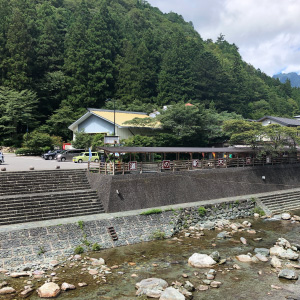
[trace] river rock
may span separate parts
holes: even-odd
[[[220,287],[222,283],[218,281],[212,281],[210,285],[211,287],[215,288],[219,288]]]
[[[254,251],[257,255],[259,253],[265,256],[268,256],[270,254],[270,250],[266,248],[255,248]]]
[[[242,243],[242,244],[246,245],[247,244],[247,240],[243,237],[241,237],[240,240]]]
[[[235,257],[241,262],[251,262],[252,260],[252,258],[248,255],[239,255]]]
[[[194,285],[189,281],[186,281],[184,285],[184,289],[185,289],[190,292],[193,292],[195,289]]]
[[[284,220],[290,220],[291,219],[291,215],[288,213],[283,213],[282,215],[281,213],[281,218]]]
[[[73,285],[65,282],[61,285],[61,290],[65,291],[69,290],[73,290],[77,288]]]
[[[268,258],[262,254],[261,253],[257,253],[255,256],[259,261],[266,262],[268,261]]]
[[[200,268],[204,268],[211,267],[211,266],[216,264],[217,262],[210,256],[206,254],[204,254],[194,253],[188,260],[188,264],[192,266]]]
[[[249,221],[245,221],[241,224],[245,227],[251,227],[252,225]]]
[[[295,272],[295,271],[288,269],[283,269],[283,271],[282,269],[278,275],[279,278],[283,278],[291,280],[296,280],[298,279],[298,275]]]
[[[19,294],[23,297],[27,297],[28,295],[29,294],[34,290],[30,287],[27,288]]]
[[[185,296],[181,294],[178,290],[172,287],[168,287],[162,292],[160,297],[159,300],[185,300]]]
[[[222,239],[231,238],[232,237],[230,233],[226,231],[222,231],[224,232],[220,232],[217,236],[218,239]]]
[[[46,283],[39,288],[37,289],[38,295],[42,298],[53,298],[57,297],[60,293],[60,288],[57,284],[52,282],[47,282],[49,283]]]
[[[254,218],[259,218],[261,216],[257,213],[254,213],[253,217],[254,215]]]
[[[292,248],[291,247],[291,245],[289,241],[284,238],[278,238],[277,243],[276,241],[276,245],[277,245],[286,249]]]
[[[220,260],[220,255],[218,251],[215,251],[211,253],[210,256],[214,261],[219,262]]]
[[[281,268],[282,266],[282,264],[280,260],[275,256],[273,256],[271,260],[271,266],[275,268]]]
[[[210,288],[206,285],[199,285],[197,288],[197,290],[201,291],[205,291],[209,289]]]
[[[296,260],[299,258],[299,254],[298,254],[291,249],[288,249],[286,250],[282,247],[275,245],[274,247],[270,248],[270,255],[272,256],[274,255],[279,257],[283,259]]]
[[[204,229],[211,230],[215,228],[215,222],[209,221],[207,221],[203,223],[199,223],[199,226]]]
[[[136,295],[140,296],[141,295],[146,295],[147,297],[158,298],[161,296],[163,290],[167,288],[168,287],[168,283],[165,280],[157,278],[147,278],[149,279],[145,279],[140,282],[136,283],[136,288],[138,289],[136,293]]]
[[[90,275],[97,275],[99,273],[98,270],[94,269],[90,269],[89,272]]]
[[[300,222],[300,216],[294,215],[293,218],[295,221]]]
[[[10,287],[4,287],[0,289],[0,295],[11,294],[16,292],[16,290],[14,288]]]
[[[15,278],[23,277],[31,275],[27,272],[14,272],[10,274],[10,277]]]
[[[103,258],[96,259],[94,258],[89,259],[92,261],[92,265],[95,266],[100,266],[105,264],[105,262]]]

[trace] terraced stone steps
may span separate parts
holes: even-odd
[[[266,208],[273,214],[274,214],[300,209],[300,191],[296,191],[282,192],[271,195],[259,197],[259,199]]]
[[[53,171],[37,171],[0,173],[0,226],[10,224],[47,220],[61,218],[103,213],[105,212],[101,202],[96,191],[92,190],[88,181],[85,170],[57,170]]]
[[[77,189],[86,189],[90,188],[86,175],[86,170],[57,170],[55,171],[38,171],[22,172],[0,173],[0,195],[15,195],[19,194],[40,193],[44,192],[46,190],[50,192],[55,191],[65,191]]]

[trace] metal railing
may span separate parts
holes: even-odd
[[[109,175],[146,173],[165,172],[175,172],[187,170],[211,169],[220,168],[241,167],[258,166],[282,164],[289,164],[300,163],[300,157],[277,157],[273,158],[269,157],[261,158],[252,158],[249,157],[245,158],[222,158],[203,160],[191,160],[148,162],[131,162],[127,163],[121,162],[108,162],[110,163],[102,162],[88,162],[88,170],[91,172]],[[167,162],[166,166],[164,162]]]

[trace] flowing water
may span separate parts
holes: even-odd
[[[82,271],[82,265],[70,267],[66,265],[56,270],[59,279],[58,283],[67,282],[75,285],[79,282],[86,282],[89,286],[62,293],[58,298],[63,299],[85,300],[104,299],[147,299],[143,297],[135,297],[135,284],[143,279],[154,277],[162,278],[170,284],[175,281],[184,283],[187,279],[196,287],[202,284],[202,279],[206,279],[204,273],[208,270],[194,268],[187,264],[188,258],[195,252],[209,254],[214,251],[219,251],[221,258],[227,258],[227,263],[215,267],[217,274],[215,280],[222,282],[221,288],[212,288],[206,291],[197,291],[193,292],[194,299],[220,299],[224,300],[243,299],[247,300],[262,299],[286,299],[286,296],[292,296],[300,299],[300,281],[290,281],[283,279],[279,279],[269,263],[240,263],[234,257],[240,254],[254,253],[254,248],[270,248],[279,237],[283,237],[293,243],[300,243],[300,223],[294,223],[290,221],[272,220],[260,220],[247,219],[253,224],[252,228],[256,230],[256,234],[247,233],[246,231],[235,233],[232,239],[216,240],[217,231],[205,231],[205,236],[198,238],[184,237],[184,233],[177,235],[177,239],[162,240],[111,249],[103,250],[97,253],[90,254],[91,257],[104,258],[108,267],[118,265],[118,269],[114,269],[107,276],[107,282],[96,283],[92,276]],[[25,279],[6,279],[10,285],[20,291],[24,284]],[[0,296],[0,300],[22,299],[15,295],[13,296]],[[40,299],[35,292],[26,299],[36,300]],[[243,245],[240,241],[240,237],[247,238],[248,245]],[[240,266],[241,270],[236,270],[231,267],[236,263]],[[271,285],[281,286],[281,290],[272,289]],[[32,281],[36,288],[43,282]],[[186,274],[189,278],[183,278],[182,274]],[[261,240],[254,240],[261,237]]]

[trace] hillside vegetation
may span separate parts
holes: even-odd
[[[67,127],[84,112],[87,107],[112,108],[112,102],[106,99],[115,99],[118,109],[150,112],[165,105],[186,102],[203,105],[206,109],[212,105],[217,112],[227,111],[240,114],[244,117],[256,119],[265,115],[292,116],[299,113],[300,101],[299,89],[292,88],[289,82],[283,84],[243,61],[235,44],[229,44],[221,33],[216,42],[209,40],[204,41],[191,24],[175,13],[164,14],[144,1],[138,0],[0,0],[0,144],[20,145],[23,134],[38,129],[39,131],[60,136],[65,140],[72,138]]]

